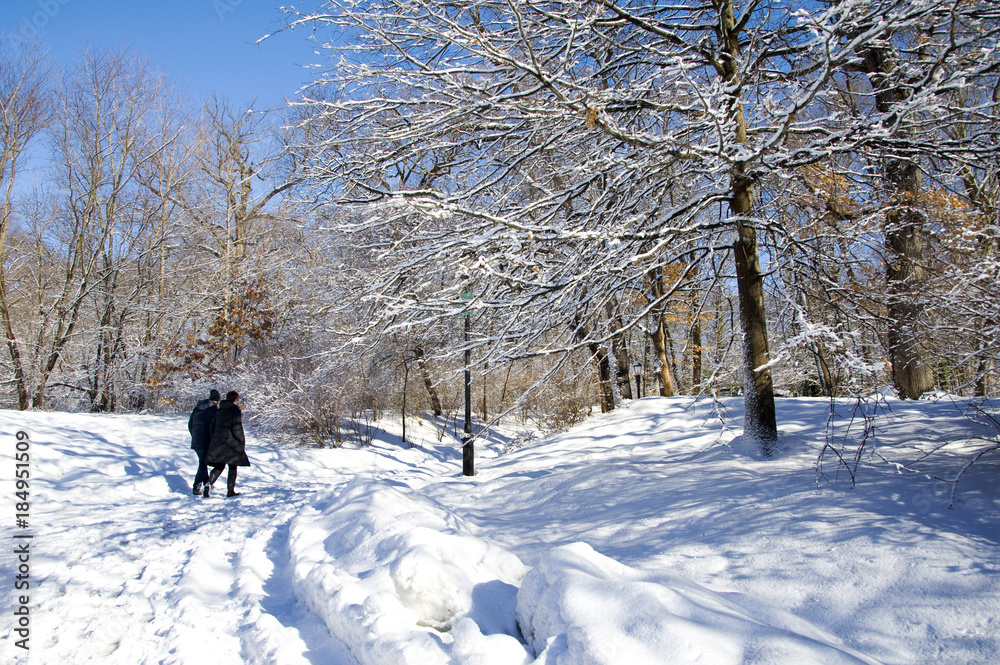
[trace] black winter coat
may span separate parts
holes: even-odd
[[[224,400],[220,404],[214,420],[211,439],[208,448],[205,461],[208,466],[234,465],[239,466],[251,466],[245,451],[245,437],[242,425],[241,411],[235,404]]]
[[[202,450],[207,447],[211,438],[213,423],[218,407],[212,400],[206,399],[198,402],[191,414],[188,426],[191,437],[191,448],[197,450]]]

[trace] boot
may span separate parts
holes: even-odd
[[[230,465],[227,480],[227,498],[230,497],[239,496],[239,493],[235,492],[235,485],[237,478],[237,467],[234,465]]]
[[[195,483],[192,490],[192,494],[196,496],[202,494],[202,490],[203,484],[204,483],[198,482],[196,483]]]
[[[213,485],[222,473],[222,468],[213,468],[210,474],[208,484]]]

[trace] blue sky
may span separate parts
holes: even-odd
[[[67,63],[84,51],[88,43],[105,48],[119,48],[123,43],[147,55],[155,67],[162,70],[196,103],[204,102],[214,91],[239,106],[256,99],[258,108],[279,106],[310,78],[303,66],[323,61],[305,29],[277,34],[257,46],[253,43],[260,37],[275,31],[284,24],[285,16],[278,8],[282,1],[242,0],[1,0],[0,5],[0,28],[6,40],[39,35],[55,61]]]

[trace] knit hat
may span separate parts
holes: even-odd
[[[212,401],[220,401],[221,399],[221,395],[218,390],[214,389],[213,388],[210,392],[209,399]]]

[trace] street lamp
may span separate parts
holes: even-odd
[[[637,361],[632,364],[633,376],[635,377],[637,390],[636,394],[638,399],[642,397],[641,386],[641,378],[643,374],[644,367],[642,362]]]
[[[463,312],[464,320],[464,340],[465,344],[464,361],[465,367],[464,372],[465,416],[463,442],[463,476],[474,476],[474,444],[472,438],[471,407],[471,350],[469,344],[471,321],[471,313],[467,304]],[[468,287],[461,292],[461,299],[471,301],[473,297],[472,289]]]

